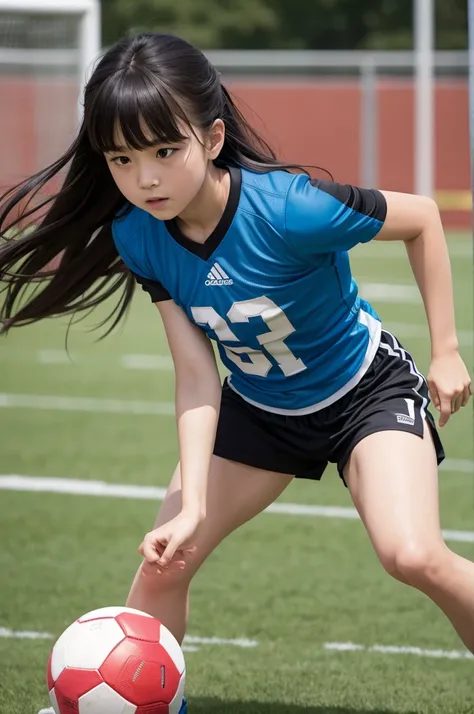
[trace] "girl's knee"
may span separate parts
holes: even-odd
[[[400,581],[419,588],[440,583],[447,575],[449,567],[449,551],[444,543],[429,543],[422,541],[407,541],[400,542],[378,555],[384,568],[391,576]]]

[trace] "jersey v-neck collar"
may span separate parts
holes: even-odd
[[[230,176],[230,190],[226,206],[222,215],[216,227],[204,243],[198,243],[193,241],[181,232],[175,220],[165,221],[166,229],[175,241],[192,253],[204,260],[208,260],[217,248],[225,236],[233,220],[239,204],[240,198],[242,179],[241,169],[230,165],[228,169]]]

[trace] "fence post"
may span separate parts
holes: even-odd
[[[415,0],[414,7],[415,83],[415,149],[414,153],[415,163],[414,167],[415,175],[415,193],[423,195],[433,196],[435,183],[435,143],[434,139],[435,111],[434,82],[434,0]]]
[[[474,0],[469,0],[468,14],[469,30],[469,52],[468,56],[469,72],[469,109],[470,119],[469,123],[470,129],[470,155],[471,177],[471,191],[474,197]]]
[[[361,173],[361,182],[364,187],[377,187],[378,179],[378,111],[377,84],[377,72],[373,56],[369,54],[360,67],[361,94],[360,141]]]

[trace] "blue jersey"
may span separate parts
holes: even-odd
[[[302,415],[324,408],[345,394],[359,382],[371,364],[378,347],[381,329],[380,319],[370,305],[359,297],[356,282],[352,279],[347,251],[355,245],[372,239],[381,229],[386,213],[386,202],[381,192],[310,179],[307,175],[277,170],[261,174],[230,167],[231,188],[227,206],[217,227],[203,245],[194,242],[182,234],[175,221],[161,221],[135,206],[124,215],[117,216],[112,227],[115,244],[122,259],[154,301],[172,299],[211,339],[216,340],[222,361],[230,372],[229,385],[247,401],[269,411],[282,414]]]

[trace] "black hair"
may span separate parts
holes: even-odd
[[[138,150],[161,143],[173,143],[182,140],[181,123],[193,130],[193,125],[206,130],[220,117],[225,123],[225,141],[216,165],[242,167],[257,172],[265,172],[276,168],[305,171],[299,166],[280,162],[272,150],[246,120],[221,82],[219,74],[202,52],[180,38],[166,34],[143,33],[133,37],[124,39],[109,50],[98,63],[85,89],[83,119],[77,137],[66,153],[53,164],[15,186],[0,197],[0,279],[3,284],[0,318],[4,330],[37,321],[45,317],[88,312],[121,288],[120,298],[103,324],[110,320],[109,333],[125,314],[133,296],[136,281],[123,264],[116,250],[110,228],[116,214],[129,205],[118,189],[107,166],[103,153],[115,150],[117,127],[128,147]],[[49,196],[45,194],[66,168],[67,172],[61,188]]]

